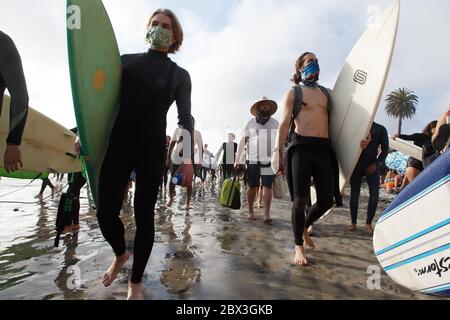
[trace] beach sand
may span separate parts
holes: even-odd
[[[209,184],[204,192],[196,185],[191,211],[182,210],[184,192],[177,191],[178,199],[171,210],[164,207],[165,198],[160,197],[155,215],[156,237],[154,248],[143,279],[146,299],[243,300],[264,299],[289,300],[318,299],[435,299],[398,286],[381,270],[381,289],[369,290],[367,284],[370,268],[381,269],[373,252],[372,237],[364,229],[368,197],[366,185],[361,192],[359,219],[359,229],[353,233],[345,231],[349,221],[348,197],[344,198],[345,208],[334,209],[332,213],[317,223],[313,237],[317,246],[314,251],[306,250],[311,265],[307,267],[293,266],[294,244],[291,223],[291,203],[275,200],[272,207],[273,227],[263,224],[263,209],[256,210],[258,220],[250,222],[246,218],[246,194],[242,195],[243,208],[239,212],[223,208],[217,203],[218,184]],[[38,202],[32,197],[39,192],[40,180],[28,185],[29,181],[0,179],[0,299],[125,299],[131,266],[130,260],[111,287],[105,289],[101,283],[101,277],[112,261],[113,252],[101,235],[94,212],[89,207],[85,188],[82,192],[80,216],[81,232],[77,235],[63,236],[59,248],[53,248],[55,220],[60,194]],[[122,218],[126,226],[126,239],[131,251],[134,234],[134,222],[131,203],[127,203],[122,211]],[[394,197],[382,189],[376,219]],[[48,188],[43,197],[51,195]],[[3,196],[23,187],[20,191]]]

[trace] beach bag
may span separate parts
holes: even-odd
[[[286,178],[281,176],[276,176],[274,180],[273,187],[273,198],[276,199],[280,200],[291,201],[291,199],[289,189]]]
[[[236,210],[238,210],[241,208],[240,191],[240,183],[238,177],[233,177],[235,178],[230,178],[225,180],[222,187],[219,198],[219,201],[222,206]]]
[[[58,247],[59,243],[60,237],[66,226],[72,225],[72,221],[73,213],[79,210],[78,206],[78,202],[75,200],[71,194],[63,193],[61,196],[58,208],[56,220],[55,227],[57,233],[54,244],[54,247]]]

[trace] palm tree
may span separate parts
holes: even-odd
[[[403,119],[411,119],[415,115],[416,111],[416,106],[418,102],[418,98],[413,91],[406,88],[399,88],[399,89],[390,93],[387,97],[385,101],[387,102],[385,109],[388,115],[388,116],[399,119],[398,134],[401,134],[402,123]]]

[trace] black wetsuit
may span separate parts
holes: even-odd
[[[161,180],[161,184],[160,186],[161,188],[164,187],[164,191],[167,187],[168,177],[168,174],[170,167],[166,166],[165,162],[164,164],[163,171]],[[164,157],[166,158],[169,150],[169,145],[166,145]]]
[[[68,177],[68,181],[69,185],[67,191],[67,196],[71,197],[74,201],[74,205],[72,213],[72,224],[77,225],[79,224],[79,219],[80,201],[79,199],[81,190],[86,183],[86,180],[81,172],[75,172],[73,173],[69,173]],[[78,128],[74,128],[70,130],[77,135],[78,133]],[[83,154],[83,151],[80,151],[81,155]]]
[[[422,154],[424,162],[418,160],[412,157],[409,158],[408,163],[408,167],[412,167],[422,172],[424,168],[424,163],[428,164],[433,160],[428,158],[432,157],[437,154],[432,144],[431,137],[425,134],[421,133],[416,133],[411,135],[399,135],[399,138],[405,140],[409,141],[413,141],[414,145],[422,148]]]
[[[0,117],[2,112],[3,96],[6,89],[7,88],[11,96],[10,111],[10,127],[9,134],[7,138],[7,144],[16,145],[20,145],[27,117],[29,100],[26,83],[23,71],[21,59],[14,42],[4,33],[0,31]]]
[[[294,134],[286,155],[286,171],[290,192],[294,202],[292,210],[292,222],[295,240],[295,244],[299,246],[303,246],[303,237],[304,229],[309,227],[333,206],[334,185],[335,173],[334,175],[332,155],[334,153],[329,139],[308,137],[304,137]],[[315,185],[317,196],[317,203],[309,208],[305,219],[305,211],[311,184],[311,176]]]
[[[360,193],[363,178],[365,175],[369,189],[369,200],[367,214],[366,224],[371,225],[377,209],[379,198],[380,172],[383,163],[384,163],[389,151],[389,142],[388,133],[385,127],[374,122],[371,128],[371,141],[363,151],[353,172],[350,181],[351,186],[350,205],[352,224],[357,224],[358,209]],[[366,173],[367,168],[374,163],[376,163],[377,167],[374,173],[370,175]],[[378,155],[378,147],[381,146],[381,153]]]
[[[224,142],[219,152],[223,151],[223,156],[221,166],[222,164],[222,174],[223,180],[224,180],[233,176],[234,170],[234,165],[236,154],[238,148],[238,144],[234,142]],[[232,152],[233,156],[230,156]]]
[[[153,247],[154,237],[154,210],[165,161],[166,135],[166,115],[173,102],[177,103],[180,127],[192,133],[191,98],[191,81],[188,72],[178,66],[168,58],[167,54],[152,50],[145,53],[122,56],[122,76],[120,108],[112,133],[107,153],[100,172],[98,210],[97,215],[101,231],[117,256],[124,254],[126,250],[123,224],[119,216],[131,171],[136,168],[136,188],[134,202],[136,229],[134,244],[134,258],[131,279],[131,283],[140,283]]]

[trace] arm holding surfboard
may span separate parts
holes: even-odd
[[[7,140],[7,144],[4,156],[4,167],[7,172],[14,172],[23,166],[21,159],[20,145],[27,117],[29,99],[21,59],[18,51],[12,39],[2,32],[0,32],[0,46],[2,49],[0,52],[0,116],[3,99],[3,95],[6,87],[11,95],[10,112],[10,131]]]
[[[435,132],[433,135],[432,140],[433,147],[434,147],[436,151],[441,152],[445,147],[448,144],[450,136],[450,107],[440,118],[438,121]]]

